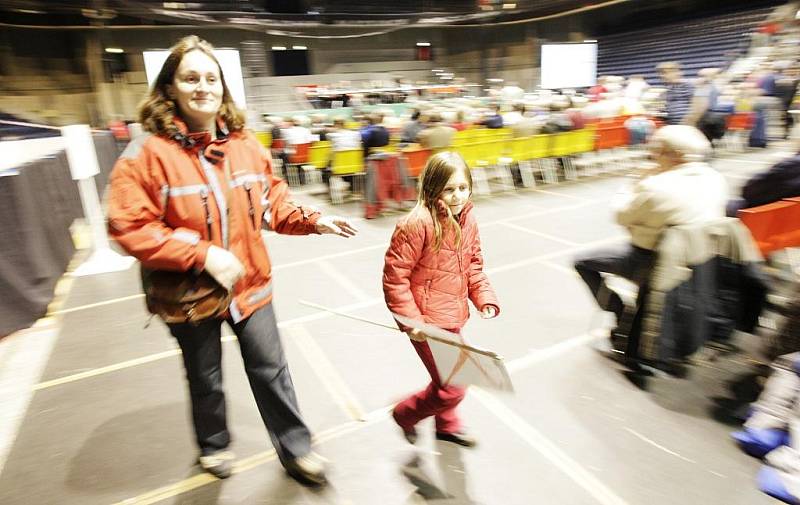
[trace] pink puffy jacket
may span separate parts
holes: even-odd
[[[398,223],[385,256],[383,286],[386,303],[391,312],[409,318],[419,320],[447,329],[460,329],[469,317],[468,298],[479,311],[490,305],[499,312],[499,307],[495,294],[483,269],[483,261],[477,224],[472,213],[472,203],[468,202],[459,217],[462,234],[460,247],[455,247],[455,232],[445,229],[445,237],[438,253],[433,250],[434,237],[432,217],[428,212],[413,213]]]

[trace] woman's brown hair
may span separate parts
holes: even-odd
[[[449,207],[442,202],[440,198],[449,180],[456,171],[461,170],[468,182],[470,193],[472,193],[473,185],[470,171],[465,161],[458,153],[450,151],[443,151],[432,156],[428,161],[420,177],[420,184],[418,198],[416,206],[412,213],[427,210],[432,217],[434,232],[434,237],[433,251],[439,251],[443,242],[444,230],[442,219],[448,228],[452,228],[456,236],[456,247],[460,246],[461,238],[461,229]]]
[[[213,46],[195,35],[191,35],[181,39],[171,48],[170,53],[163,65],[147,97],[139,106],[139,120],[144,130],[157,134],[171,137],[177,134],[178,130],[173,120],[179,113],[175,101],[170,98],[166,88],[173,83],[175,74],[184,56],[190,51],[199,50],[211,58],[219,68],[223,91],[222,103],[218,115],[224,122],[229,131],[237,131],[243,129],[245,122],[244,115],[235,105],[218,61],[213,52]]]

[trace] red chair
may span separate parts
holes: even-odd
[[[789,247],[795,247],[800,246],[800,198],[794,198],[747,209],[743,209],[738,212],[738,217],[748,228],[755,241],[757,246],[763,255]]]

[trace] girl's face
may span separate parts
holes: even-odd
[[[452,175],[445,186],[439,198],[449,207],[453,215],[458,215],[461,211],[469,199],[470,195],[469,183],[463,171],[464,170],[456,170]]]
[[[173,82],[168,89],[170,95],[177,103],[180,113],[190,126],[200,124],[204,125],[215,118],[221,107],[224,92],[219,68],[216,62],[202,51],[194,50],[185,54],[175,73]]]

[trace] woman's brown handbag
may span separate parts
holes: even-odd
[[[142,268],[142,282],[147,308],[149,312],[160,317],[166,323],[191,323],[196,324],[208,319],[220,317],[227,311],[232,299],[231,293],[223,287],[207,273],[181,272],[158,270],[151,270]]]
[[[142,268],[141,273],[147,308],[150,313],[158,316],[166,323],[190,323],[197,324],[205,320],[222,316],[228,309],[232,299],[231,293],[221,285],[210,275],[204,272],[197,273],[193,271],[183,272],[175,271],[153,270]],[[225,198],[228,203],[232,201],[230,164],[226,157],[224,165],[225,181]],[[212,235],[211,222],[207,199],[203,196],[208,238]],[[223,245],[227,248],[227,243]]]

